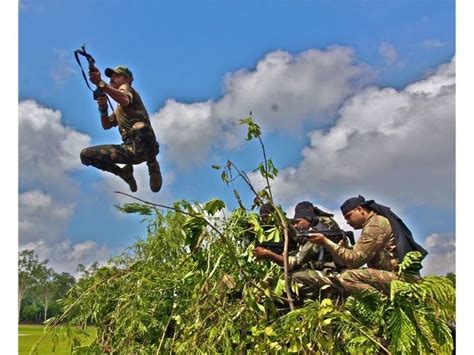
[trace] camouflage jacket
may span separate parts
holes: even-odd
[[[140,122],[151,127],[150,120],[146,109],[138,92],[128,84],[122,84],[119,88],[119,90],[125,93],[129,98],[130,102],[127,106],[123,107],[118,103],[113,113],[109,117],[113,127],[118,125],[120,133],[124,142],[126,143],[130,137],[131,129],[134,124]]]
[[[323,246],[331,252],[335,260],[351,268],[358,268],[365,264],[370,268],[391,271],[398,271],[398,261],[396,257],[395,244],[394,236],[388,219],[371,211],[368,218],[362,229],[361,235],[352,249],[341,246],[329,240]]]
[[[302,269],[311,269],[320,270],[326,268],[337,269],[331,254],[320,246],[311,242],[307,242],[299,248],[297,253],[293,255],[289,255],[288,260],[289,270]],[[334,219],[330,217],[319,217],[320,222],[328,229],[339,229],[339,227]]]

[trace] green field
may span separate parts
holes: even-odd
[[[18,345],[20,355],[27,355],[33,346],[43,335],[44,326],[40,325],[19,325],[18,332],[19,336]],[[71,344],[70,340],[61,335],[61,340],[57,343],[55,351],[53,353],[53,341],[50,334],[47,334],[34,353],[42,355],[47,354],[70,354]],[[90,326],[86,332],[90,335],[89,337],[85,336],[83,338],[87,344],[88,343],[92,342],[95,336],[95,328]]]

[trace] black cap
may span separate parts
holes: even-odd
[[[340,207],[342,214],[345,215],[352,210],[359,206],[364,206],[369,204],[374,201],[370,200],[366,201],[364,197],[360,195],[357,197],[353,197],[346,200]]]

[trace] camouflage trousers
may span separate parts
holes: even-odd
[[[359,269],[350,269],[343,271],[339,278],[344,290],[345,294],[349,295],[353,293],[358,293],[370,288],[380,291],[387,295],[390,293],[390,285],[391,281],[398,279],[397,273],[389,271],[370,268],[361,268]]]
[[[361,292],[369,288],[380,291],[386,294],[390,293],[390,282],[398,278],[397,273],[388,271],[369,268],[362,268],[360,269],[349,269],[345,270],[340,274],[335,271],[329,269],[323,270],[316,270],[308,269],[294,272],[290,275],[298,287],[298,292],[301,297],[317,298],[329,294],[327,293],[349,295],[355,293]]]
[[[327,297],[330,293],[341,294],[344,292],[338,276],[340,275],[333,269],[328,268],[321,270],[307,269],[295,271],[290,274],[292,284],[295,283],[298,289],[297,292],[299,297],[304,298],[312,298]]]
[[[87,165],[91,165],[97,168],[120,176],[122,169],[116,164],[125,164],[136,165],[143,162],[152,163],[156,162],[156,156],[159,152],[159,145],[156,141],[154,134],[150,126],[141,126],[144,128],[134,130],[123,140],[126,142],[119,145],[98,145],[85,148],[81,151],[80,156],[82,164]]]

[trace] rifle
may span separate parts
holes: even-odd
[[[277,242],[268,242],[257,243],[255,247],[264,247],[262,248],[268,249],[278,254],[283,254],[284,245],[284,241]],[[289,224],[288,228],[289,246],[288,244],[289,251],[295,251],[298,249],[299,243],[296,238],[297,234],[297,232],[295,228],[290,225]],[[264,227],[265,229],[265,226],[261,226]]]
[[[74,53],[75,58],[79,65],[81,69],[82,74],[87,86],[93,93],[93,99],[96,100],[101,96],[106,96],[108,103],[113,111],[112,104],[107,96],[102,89],[98,87],[94,90],[91,88],[89,84],[81,63],[79,59],[79,55],[84,56],[88,62],[88,66],[90,71],[96,71],[100,70],[95,66],[95,59],[87,52],[85,48],[85,44],[83,44],[80,49],[75,50]],[[107,115],[108,106],[105,111],[100,113]]]
[[[310,230],[298,232],[295,239],[299,243],[305,243],[313,235],[317,233],[322,234],[333,242],[338,243],[342,240],[347,238],[350,242],[351,245],[354,245],[355,243],[354,235],[352,231],[345,231],[341,229],[315,229],[311,228]]]
[[[262,247],[266,249],[270,250],[275,253],[281,255],[283,254],[284,247],[284,243],[282,242],[263,242],[255,245],[257,246],[255,247]]]
[[[345,231],[341,229],[326,229],[322,230],[314,229],[310,229],[310,230],[298,232],[292,239],[296,244],[289,244],[290,249],[296,249],[297,245],[302,245],[306,243],[313,234],[320,233],[324,235],[333,242],[338,243],[342,240],[346,238],[349,240],[351,245],[354,245],[355,243],[354,235],[352,231]],[[262,247],[268,249],[277,254],[283,254],[284,242],[263,242],[256,244],[256,247]]]

